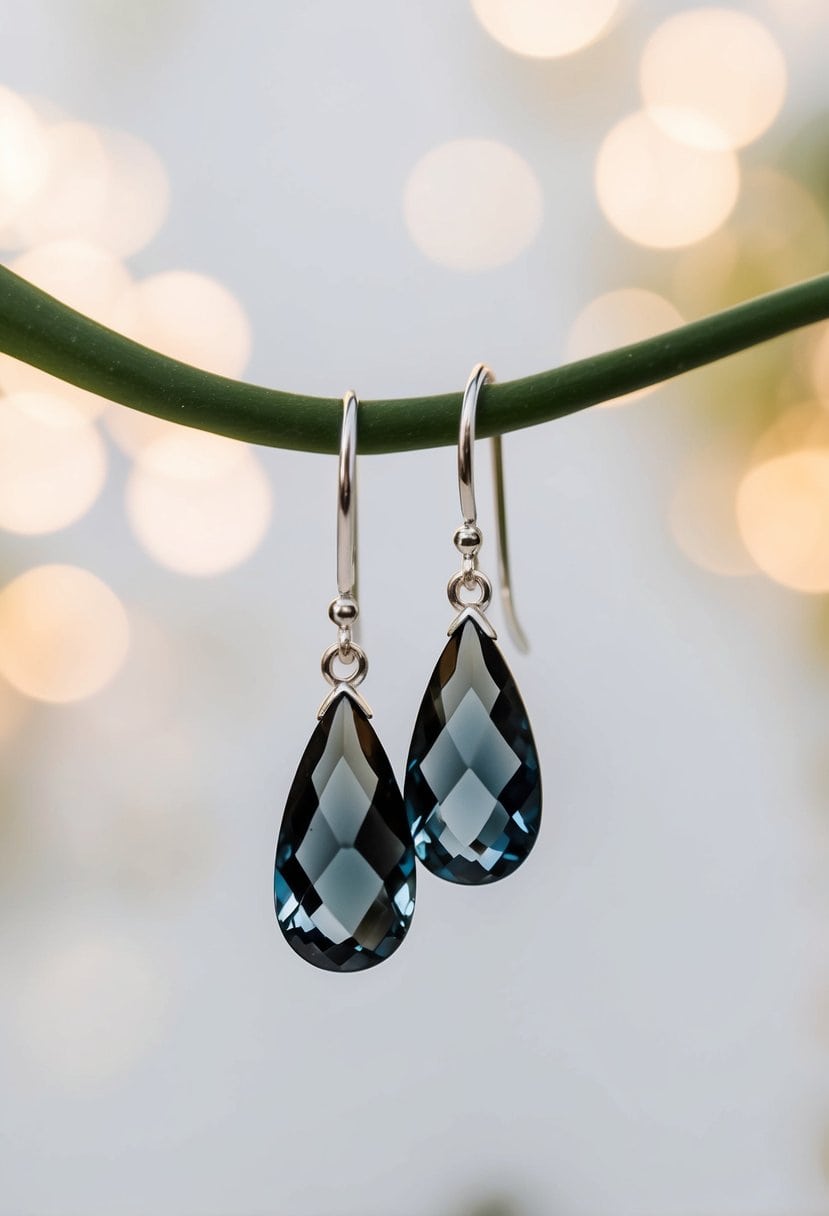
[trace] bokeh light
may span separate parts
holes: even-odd
[[[251,345],[250,324],[242,307],[230,291],[210,276],[187,271],[170,271],[151,276],[135,284],[120,302],[120,313],[116,318],[115,327],[136,341],[179,360],[217,374],[234,377],[242,373],[250,355]]]
[[[528,57],[551,58],[569,55],[588,46],[603,34],[619,9],[620,0],[579,0],[578,4],[570,0],[472,0],[472,9],[489,35],[509,50]]]
[[[73,121],[60,121],[44,127],[48,171],[43,186],[20,215],[16,226],[15,243],[22,246],[44,245],[56,240],[75,239],[97,244],[96,233],[105,217],[108,168],[104,146],[97,132],[91,125]]]
[[[646,112],[637,112],[621,120],[606,136],[600,148],[596,164],[596,188],[599,203],[607,219],[622,234],[636,243],[653,248],[678,248],[700,240],[719,228],[729,216],[738,198],[740,177],[736,157],[731,151],[705,151],[677,142],[654,124]]]
[[[749,470],[739,486],[737,497],[737,516],[743,541],[755,562],[769,577],[787,587],[801,592],[818,593],[829,591],[829,447],[795,450],[759,463]]]
[[[742,147],[759,137],[775,120],[786,94],[786,64],[782,52],[766,28],[751,16],[731,9],[704,7],[677,13],[662,23],[650,38],[643,53],[640,70],[640,84],[644,103],[654,121],[670,136],[700,148],[720,150]]]
[[[98,131],[108,161],[107,202],[103,217],[95,232],[95,238],[103,246],[121,257],[131,256],[149,243],[162,226],[169,208],[169,184],[167,174],[160,157],[148,143],[125,132],[104,129]]]
[[[28,247],[65,239],[85,241],[121,257],[139,251],[157,232],[167,212],[169,193],[166,175],[158,157],[146,142],[120,132],[100,129],[81,122],[59,121],[43,125],[43,137],[46,153],[46,177],[35,195],[17,214],[15,223],[7,226],[0,239],[8,247]]]
[[[105,446],[95,426],[69,401],[45,394],[21,393],[6,397],[0,410],[0,527],[22,534],[46,533],[65,527],[83,516],[97,498],[104,484],[107,463]]]
[[[106,584],[86,570],[66,565],[45,565],[31,569],[12,580],[0,592],[0,674],[21,692],[34,699],[57,703],[75,702],[95,694],[115,676],[126,657],[129,641],[128,619],[122,604]]]
[[[572,325],[567,339],[566,352],[568,360],[576,361],[621,346],[644,340],[682,325],[683,317],[671,302],[655,292],[639,288],[622,288],[604,294],[591,301],[578,315]],[[636,400],[654,391],[659,386],[650,386],[618,397],[603,404],[616,406]]]
[[[414,243],[431,261],[458,271],[477,271],[501,266],[515,259],[534,241],[541,224],[543,209],[542,191],[533,170],[512,148],[498,142],[481,139],[458,139],[436,146],[418,161],[407,180],[404,193],[404,210],[407,227]]]
[[[127,484],[126,497],[127,514],[135,536],[150,555],[167,568],[192,576],[215,575],[236,567],[255,551],[268,529],[272,506],[270,485],[256,456],[248,446],[220,437],[180,428],[149,443],[139,454]]]
[[[114,932],[90,931],[63,934],[65,939],[34,954],[27,963],[17,991],[17,1034],[24,1057],[58,1083],[74,1087],[94,1086],[127,1073],[158,1040],[163,1031],[169,1003],[169,985],[157,964],[135,942]]]
[[[669,518],[670,530],[678,547],[694,564],[707,571],[722,576],[743,576],[756,572],[756,566],[747,553],[738,528],[735,512],[735,497],[744,469],[744,456],[717,442],[697,454],[688,462],[682,471],[670,505]]]
[[[48,172],[48,155],[40,121],[32,108],[21,98],[7,88],[0,86],[0,245],[4,229],[16,220],[22,208],[27,205],[43,184]]]

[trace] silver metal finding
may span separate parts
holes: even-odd
[[[474,484],[474,449],[477,403],[481,388],[488,382],[494,382],[494,375],[485,364],[479,363],[474,367],[465,387],[460,418],[457,461],[460,501],[464,527],[473,528],[477,523],[477,511]]]
[[[337,511],[337,596],[329,605],[329,617],[337,629],[337,642],[325,650],[321,662],[322,675],[333,688],[319,708],[318,717],[322,716],[334,696],[346,690],[371,717],[371,711],[355,689],[365,678],[368,668],[368,658],[353,637],[359,612],[357,597],[357,491],[356,480],[358,397],[351,389],[343,397],[343,412],[338,470]],[[338,674],[334,669],[335,660],[346,670]]]
[[[352,597],[356,583],[356,465],[358,398],[352,389],[343,395],[343,414],[339,460],[337,534],[337,584],[340,597]]]
[[[488,605],[492,587],[478,569],[478,555],[482,542],[482,535],[477,523],[477,510],[474,482],[474,448],[477,405],[480,392],[484,385],[494,381],[494,374],[485,364],[479,363],[473,369],[465,387],[460,419],[457,461],[460,503],[463,522],[454,534],[454,543],[462,557],[462,572],[450,581],[448,591],[450,602],[459,612],[472,605],[483,613]],[[512,592],[506,518],[502,445],[500,435],[492,438],[492,461],[496,515],[496,535],[501,599],[508,631],[516,647],[525,654],[529,648],[527,639],[516,614]],[[477,586],[481,588],[481,601],[476,603],[463,602],[459,596],[461,585],[471,592]],[[490,590],[485,595],[482,580]]]
[[[323,676],[332,687],[346,682],[353,689],[364,681],[368,668],[368,662],[364,651],[352,642],[348,663],[355,666],[354,671],[346,674],[337,674],[334,670],[334,662],[338,659],[343,662],[339,644],[335,644],[327,648],[322,657],[321,664]]]
[[[499,586],[502,608],[508,631],[517,649],[522,653],[529,653],[529,642],[516,614],[512,590],[508,537],[506,517],[505,482],[503,468],[502,436],[496,435],[491,438],[492,463],[496,514],[496,537],[497,545]]]
[[[447,586],[447,594],[451,605],[458,612],[462,612],[469,607],[475,607],[481,614],[486,611],[491,601],[492,587],[489,579],[480,571],[476,569],[469,574],[462,570],[451,577]],[[478,590],[478,599],[469,598],[465,600],[461,594],[464,590],[468,592]]]

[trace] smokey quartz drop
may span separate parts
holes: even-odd
[[[452,634],[432,674],[416,720],[406,769],[404,796],[418,858],[437,876],[461,884],[487,884],[509,875],[526,859],[536,840],[541,814],[541,785],[538,757],[525,708],[514,680],[496,644],[471,616]]]
[[[411,833],[401,794],[388,759],[363,709],[345,692],[333,700],[314,731],[301,760],[289,794],[278,839],[275,869],[275,904],[278,923],[288,943],[305,961],[329,971],[359,971],[383,961],[397,949],[409,928],[415,904],[415,861]]]

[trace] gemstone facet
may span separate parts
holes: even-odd
[[[288,943],[304,960],[326,970],[342,972],[363,970],[382,961],[395,951],[407,933],[414,908],[416,877],[412,837],[401,794],[388,759],[362,707],[343,691],[327,707],[303,754],[289,794],[278,839],[275,869],[275,904],[278,923]]]
[[[541,785],[538,758],[526,711],[512,675],[496,645],[472,616],[466,618],[451,636],[438,661],[424,695],[416,721],[406,769],[404,796],[418,857],[435,875],[456,883],[479,884],[493,882],[513,872],[524,861],[535,843],[541,815]]]

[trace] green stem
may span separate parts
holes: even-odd
[[[335,452],[338,448],[341,401],[303,396],[238,382],[204,372],[145,348],[75,312],[6,269],[0,267],[0,351],[108,399],[168,420],[260,444],[316,452]],[[482,395],[477,434],[484,437],[550,421],[619,395],[671,378],[829,316],[829,275],[822,276],[758,298],[648,340],[521,379],[488,387]],[[361,402],[360,452],[375,453],[418,449],[456,443],[461,394],[457,391],[436,396]],[[461,365],[458,374],[461,381],[468,370]]]

